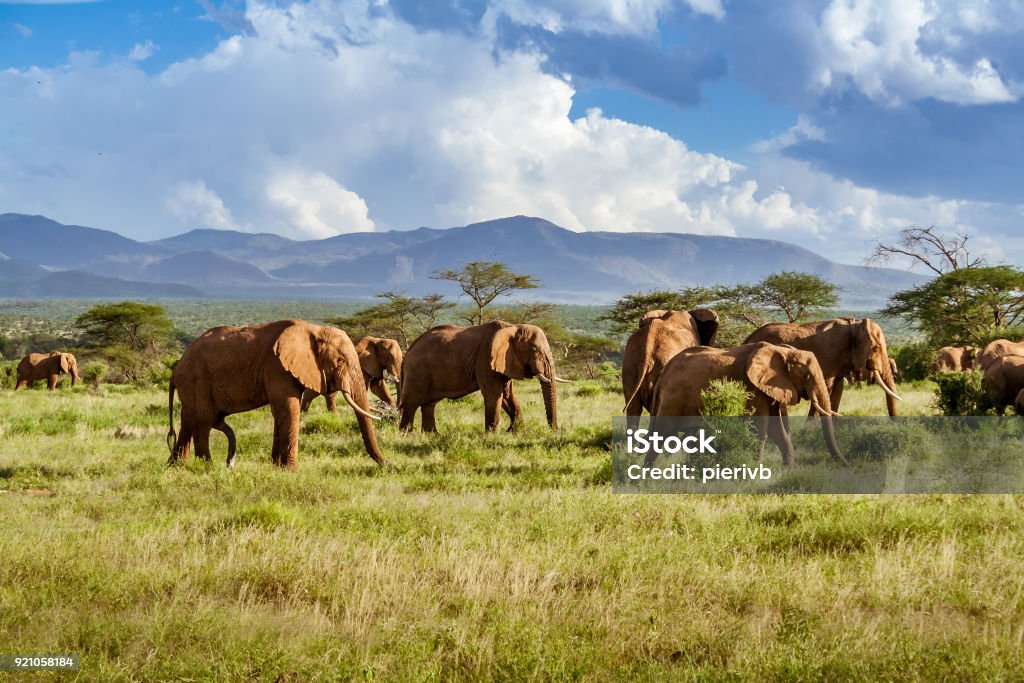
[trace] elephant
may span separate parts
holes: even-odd
[[[638,330],[631,335],[624,349],[622,365],[622,380],[626,414],[630,424],[634,424],[645,408],[649,412],[655,383],[668,362],[680,351],[695,346],[712,346],[719,327],[719,317],[713,309],[699,308],[690,311],[656,310],[648,312],[640,321]]]
[[[197,456],[210,461],[209,435],[212,428],[223,432],[228,440],[227,467],[233,468],[236,448],[235,433],[225,421],[226,416],[255,409],[269,404],[274,421],[272,463],[295,470],[297,460],[301,396],[307,388],[323,395],[340,391],[355,413],[366,451],[380,465],[387,464],[378,445],[367,398],[367,392],[355,347],[345,332],[335,327],[315,325],[302,320],[282,320],[257,326],[240,327],[232,326],[215,327],[205,332],[189,346],[173,368],[168,398],[170,464],[188,457],[189,445],[194,438]],[[174,429],[174,394],[177,389],[181,403],[181,432],[176,437]]]
[[[669,361],[655,385],[652,404],[655,425],[662,416],[698,416],[703,414],[704,405],[701,393],[713,379],[728,379],[742,382],[750,395],[747,405],[753,415],[770,419],[755,421],[760,438],[770,437],[779,448],[786,466],[794,465],[794,454],[786,419],[788,406],[797,404],[801,399],[808,399],[821,415],[821,424],[827,448],[835,460],[846,463],[835,440],[832,417],[839,414],[832,410],[828,387],[815,354],[788,346],[756,341],[727,349],[696,347],[682,351]]]
[[[871,384],[877,384],[874,374],[865,367],[858,370],[851,371],[847,378],[848,383],[859,389],[864,383]],[[895,359],[889,357],[889,366],[894,381],[898,381],[900,377],[900,373]]]
[[[940,348],[930,368],[930,373],[935,374],[941,372],[960,372],[971,371],[974,367],[979,349],[974,346],[964,345],[966,346],[945,346]]]
[[[557,428],[557,402],[556,381],[566,381],[557,377],[553,357],[546,335],[540,327],[529,324],[514,325],[498,320],[470,327],[443,325],[427,330],[411,344],[405,356],[399,386],[400,429],[411,431],[416,411],[422,408],[422,431],[436,432],[435,406],[442,399],[457,399],[479,390],[483,394],[485,409],[485,429],[492,432],[497,430],[500,420],[499,409],[503,409],[511,419],[510,432],[521,419],[521,409],[512,389],[512,380],[538,378],[542,387],[547,422],[552,429]]]
[[[830,391],[831,409],[839,411],[844,386],[843,379],[852,371],[866,368],[886,395],[887,415],[897,417],[896,401],[903,400],[895,393],[895,382],[883,332],[880,326],[871,319],[840,318],[828,320],[804,323],[767,323],[747,337],[744,344],[762,341],[778,344],[784,344],[814,353],[817,359]],[[818,414],[812,405],[810,415]]]
[[[396,379],[400,377],[403,360],[403,353],[399,341],[392,339],[364,336],[355,343],[355,347],[363,374],[363,378],[369,390],[392,409],[397,406],[388,389],[385,376],[388,372]],[[319,394],[307,389],[303,394],[301,406],[302,412],[306,412],[310,404]],[[330,394],[324,397],[329,411],[336,414],[336,394]]]
[[[995,408],[998,415],[1003,415],[1007,406],[1012,405],[1016,407],[1020,392],[1024,387],[1024,356],[1008,355],[997,358],[990,362],[982,377],[982,388],[988,398],[990,404]]]
[[[15,390],[18,390],[40,380],[46,380],[48,389],[52,391],[56,388],[61,373],[70,374],[73,387],[80,378],[75,357],[70,353],[52,352],[50,353],[33,353],[23,358],[17,367],[16,383]]]
[[[1004,339],[1000,339],[987,344],[981,352],[976,356],[975,367],[987,372],[988,367],[997,359],[1004,356],[1019,355],[1024,355],[1024,342],[1015,342]]]

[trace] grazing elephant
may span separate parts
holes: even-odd
[[[870,319],[842,318],[801,324],[793,323],[768,323],[748,336],[744,343],[763,341],[771,343],[788,345],[814,353],[829,387],[832,410],[839,410],[844,384],[842,380],[852,371],[866,368],[886,395],[887,411],[890,416],[897,416],[896,401],[902,400],[895,392],[895,385],[884,334],[880,326]],[[812,405],[810,415],[817,414]]]
[[[365,336],[355,343],[355,347],[363,374],[364,381],[370,391],[391,408],[395,408],[396,404],[387,387],[385,374],[390,373],[396,380],[400,377],[403,360],[403,353],[398,340]],[[301,408],[302,412],[306,412],[310,404],[319,394],[307,389],[303,394]],[[329,412],[336,413],[336,394],[328,394],[325,398]]]
[[[1016,405],[1021,391],[1024,387],[1024,356],[1008,355],[997,358],[989,363],[982,379],[982,387],[998,415],[1003,415],[1007,406]],[[1022,414],[1018,409],[1018,414]]]
[[[493,322],[465,328],[451,325],[435,326],[415,340],[406,353],[399,388],[400,428],[406,432],[412,428],[416,411],[422,408],[422,428],[424,432],[436,432],[435,406],[442,399],[457,399],[479,390],[483,394],[485,409],[485,427],[487,431],[496,431],[500,420],[499,410],[503,409],[511,419],[509,430],[513,429],[521,418],[521,410],[512,389],[512,380],[538,378],[541,384],[548,424],[557,429],[557,396],[554,381],[565,381],[556,377],[554,360],[544,331],[538,326],[526,324],[513,325],[502,321]]]
[[[828,388],[818,361],[813,353],[786,346],[757,342],[725,349],[698,347],[682,351],[667,364],[654,389],[652,412],[656,416],[698,416],[704,413],[704,405],[701,393],[713,379],[728,379],[742,382],[751,396],[747,404],[753,415],[771,419],[755,421],[760,438],[770,437],[780,450],[786,466],[794,465],[793,448],[785,419],[788,408],[803,399],[808,399],[821,415],[822,428],[827,448],[835,460],[845,463],[834,437],[832,416],[839,414],[832,411]]]
[[[974,346],[945,346],[940,348],[930,370],[931,374],[942,372],[965,372],[973,369],[979,349]]]
[[[979,368],[984,371],[997,359],[1004,356],[1024,355],[1024,342],[1019,343],[1010,341],[1005,339],[1000,339],[992,342],[985,346],[981,353],[976,356],[975,367]]]
[[[306,388],[325,395],[339,390],[355,412],[367,453],[379,464],[387,464],[378,446],[362,373],[354,346],[345,332],[333,327],[316,325],[300,320],[283,320],[262,325],[246,327],[225,326],[209,329],[190,345],[173,369],[169,390],[169,422],[168,444],[171,449],[170,463],[188,457],[189,445],[194,438],[196,456],[210,460],[209,434],[212,428],[222,431],[228,439],[227,467],[233,467],[236,447],[235,433],[225,422],[225,416],[270,405],[274,421],[272,460],[275,465],[296,468],[301,396]],[[181,431],[175,440],[173,421],[174,393],[177,388],[181,402]]]
[[[80,376],[77,369],[77,361],[71,353],[52,352],[47,354],[43,353],[32,353],[22,359],[17,368],[16,391],[37,381],[46,379],[48,390],[54,390],[58,382],[60,373],[66,373],[71,375],[72,387],[76,384]]]
[[[638,418],[644,409],[650,410],[653,388],[667,363],[682,350],[696,346],[711,346],[718,331],[719,319],[715,311],[701,308],[688,311],[658,310],[648,312],[640,321],[639,329],[630,336],[625,347],[622,364],[622,380],[626,414],[628,418]],[[629,419],[632,425],[636,419]]]

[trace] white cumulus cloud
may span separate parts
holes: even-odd
[[[323,238],[343,233],[373,231],[374,223],[369,219],[366,203],[359,195],[344,188],[323,172],[308,172],[292,170],[275,175],[267,184],[266,195],[269,201],[284,217],[285,223],[298,230],[302,236],[309,238]]]
[[[166,201],[171,213],[184,223],[194,227],[221,229],[234,229],[238,227],[230,212],[216,192],[210,190],[202,180],[180,181]]]

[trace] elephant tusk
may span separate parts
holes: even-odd
[[[564,379],[557,376],[556,375],[555,380],[556,382],[567,383],[572,383],[572,381],[570,380]]]
[[[826,410],[822,408],[818,402],[812,398],[811,401],[812,406],[820,413],[823,415],[838,416],[842,416],[838,412],[830,410]]]
[[[902,401],[902,398],[899,396],[886,385],[877,369],[873,373],[876,383],[882,388],[885,393],[891,397],[896,400]]]
[[[358,406],[348,392],[342,391],[341,393],[346,401],[356,413],[375,420],[382,419],[378,416],[370,413]]]
[[[542,382],[546,383],[550,383],[552,381],[543,374],[541,373],[536,373],[536,375]]]

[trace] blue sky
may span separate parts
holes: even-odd
[[[513,214],[539,215],[574,230],[661,231],[762,237],[795,242],[843,262],[858,262],[881,240],[912,223],[968,232],[975,249],[993,261],[1024,262],[1022,179],[1024,175],[1024,7],[1017,3],[854,0],[747,2],[728,0],[413,0],[0,2],[0,211],[32,212],[150,240],[197,227],[275,232],[300,239],[346,232],[457,225]]]

